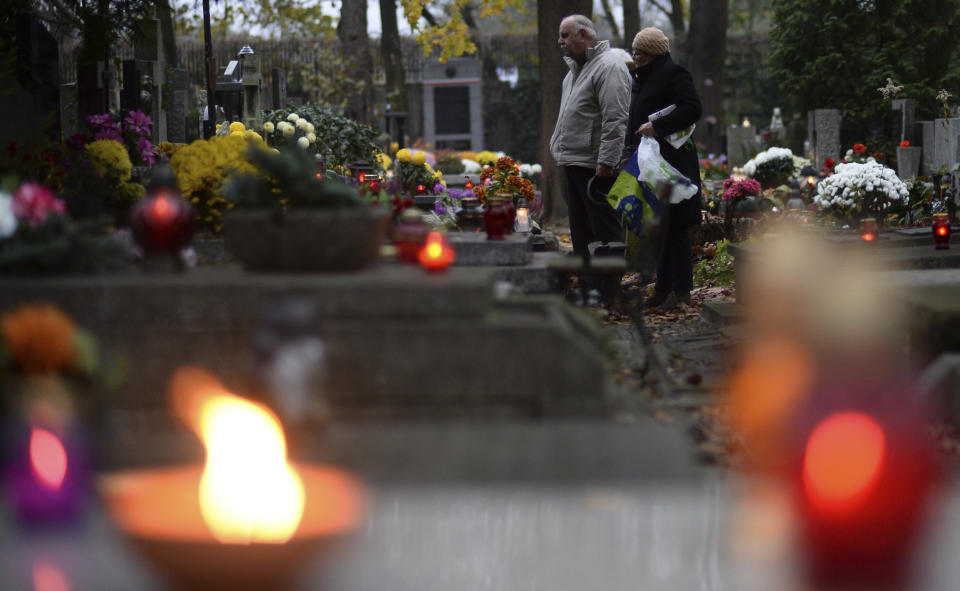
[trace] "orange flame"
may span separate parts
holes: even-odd
[[[855,508],[874,487],[879,476],[886,449],[886,440],[883,429],[869,416],[861,412],[845,411],[831,415],[816,426],[808,441],[803,462],[803,480],[805,489],[812,504],[822,510],[832,513],[842,512]]]
[[[66,450],[57,436],[46,430],[39,428],[32,428],[29,447],[31,465],[35,477],[46,487],[53,490],[59,490],[64,480],[68,465],[68,460]]]
[[[176,412],[202,440],[208,454],[199,488],[200,507],[204,520],[216,539],[223,543],[245,544],[254,543],[284,543],[294,535],[303,515],[305,496],[303,483],[296,471],[288,462],[283,430],[276,416],[267,408],[234,395],[226,390],[215,378],[201,369],[186,367],[178,370],[172,379],[171,392]]]

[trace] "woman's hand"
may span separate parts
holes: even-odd
[[[639,127],[635,133],[636,134],[650,137],[654,137],[656,134],[652,122],[646,122]]]

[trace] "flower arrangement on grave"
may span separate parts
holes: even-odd
[[[503,154],[498,154],[488,150],[484,150],[476,154],[475,161],[479,163],[482,167],[491,166],[495,164],[499,157],[503,156]]]
[[[700,159],[699,163],[701,180],[709,180],[722,181],[730,177],[730,168],[725,154],[718,155],[711,153],[705,158]]]
[[[341,174],[345,173],[352,162],[374,162],[380,150],[378,142],[378,131],[372,127],[346,117],[329,108],[311,102],[301,106],[294,106],[263,112],[263,138],[270,147],[278,148],[283,145],[294,144],[308,153],[321,159],[325,168]]]
[[[721,197],[724,202],[735,202],[751,196],[760,197],[762,190],[760,183],[754,179],[745,179],[739,180],[731,178],[727,178],[723,183],[723,192]]]
[[[435,185],[440,184],[445,188],[446,184],[443,180],[443,173],[439,171],[434,171],[427,160],[427,154],[422,151],[412,151],[404,147],[396,152],[396,169],[395,178],[398,178],[403,189],[408,195],[435,194]]]
[[[821,210],[835,216],[844,217],[853,215],[868,214],[874,215],[888,213],[909,204],[909,189],[897,176],[894,171],[871,158],[867,158],[865,162],[842,162],[837,164],[832,175],[821,180],[817,187],[814,202]]]
[[[952,94],[945,89],[940,89],[936,95],[936,99],[940,104],[940,112],[941,118],[952,118],[957,111],[956,105],[951,103]]]
[[[125,115],[110,112],[97,115],[89,115],[86,119],[93,140],[113,140],[122,144],[129,154],[129,158],[133,164],[151,166],[155,161],[154,149],[151,141],[152,119],[140,110],[131,110]]]
[[[535,164],[522,163],[524,164],[519,164],[518,169],[521,177],[528,180],[533,184],[535,189],[539,188],[542,178],[542,166],[539,164],[533,163]]]
[[[473,190],[476,196],[483,201],[489,196],[499,193],[509,193],[515,202],[522,197],[532,204],[535,199],[535,190],[532,182],[520,175],[519,167],[511,157],[504,156],[497,159],[494,165],[486,167],[481,172],[481,183],[474,186]]]
[[[441,151],[438,155],[436,169],[448,176],[464,174],[466,167],[463,161],[457,152],[451,151]]]
[[[773,147],[759,153],[746,163],[743,168],[746,175],[757,180],[764,187],[770,187],[783,184],[794,174],[795,166],[792,151],[787,148]]]
[[[250,144],[262,150],[267,147],[265,143],[249,136],[228,134],[224,136],[213,136],[209,140],[199,139],[178,149],[171,158],[169,164],[176,174],[178,186],[182,195],[192,203],[197,213],[197,224],[218,235],[222,230],[222,216],[231,206],[222,191],[230,173],[242,174],[255,172],[256,168],[247,157],[247,149]]]
[[[49,187],[32,181],[17,185],[13,177],[6,177],[0,189],[0,273],[9,272],[35,274],[49,272],[99,272],[116,270],[126,266],[129,260],[128,254],[119,244],[106,239],[104,220],[96,218],[77,221],[70,217],[66,202],[56,196]]]

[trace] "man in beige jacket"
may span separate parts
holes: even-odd
[[[587,252],[587,245],[594,241],[609,242],[624,240],[618,215],[605,198],[613,183],[625,136],[630,98],[631,79],[624,61],[611,51],[608,40],[597,41],[595,29],[590,19],[582,15],[572,15],[563,19],[560,26],[558,43],[570,70],[564,79],[558,120],[550,144],[551,152],[558,165],[563,168],[566,178],[566,196],[574,252],[582,255]]]

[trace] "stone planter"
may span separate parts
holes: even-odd
[[[381,247],[387,237],[390,225],[390,213],[384,208],[357,207],[349,208],[290,211],[283,214],[269,210],[233,210],[224,217],[224,237],[227,250],[249,270],[262,271],[352,271],[371,266],[377,261]]]
[[[920,147],[911,146],[909,147],[897,147],[897,174],[903,180],[914,178],[919,174],[922,151]]]

